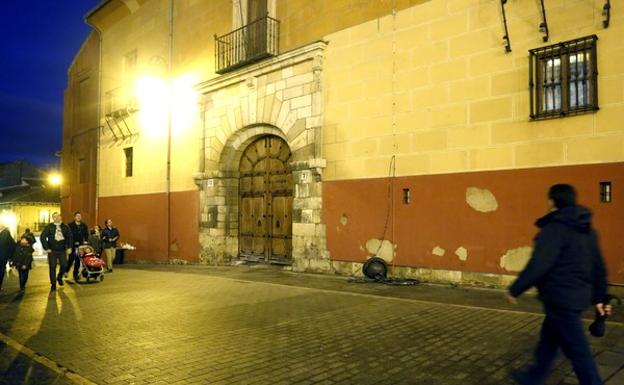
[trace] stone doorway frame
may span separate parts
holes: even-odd
[[[203,126],[202,131],[201,172],[194,176],[200,191],[200,262],[216,264],[229,263],[238,258],[239,184],[239,164],[243,151],[255,140],[263,136],[272,135],[282,138],[290,147],[292,154],[291,168],[294,182],[292,243],[293,271],[331,271],[331,264],[326,246],[326,229],[322,221],[322,172],[326,163],[322,156],[322,107],[321,76],[323,52],[326,46],[326,42],[318,42],[197,85],[197,90],[202,94],[201,103]]]

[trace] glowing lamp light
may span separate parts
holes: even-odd
[[[53,186],[59,186],[62,182],[62,178],[60,174],[56,173],[55,173],[48,176],[48,182]]]
[[[137,80],[136,87],[136,94],[139,105],[139,121],[143,132],[147,133],[149,136],[158,138],[166,135],[168,122],[168,91],[167,82],[160,78],[149,76],[142,76]]]
[[[0,223],[6,227],[14,234],[16,234],[17,228],[17,224],[18,222],[17,217],[14,212],[4,210],[0,215]],[[4,266],[0,267],[0,268],[4,268]]]
[[[143,132],[154,138],[161,138],[167,135],[168,115],[171,111],[172,134],[176,135],[192,125],[198,111],[197,102],[197,94],[193,89],[196,79],[189,75],[182,75],[171,82],[171,92],[167,81],[163,78],[152,76],[142,76],[137,79],[135,92],[139,103],[139,122]]]

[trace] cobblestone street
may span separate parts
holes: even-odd
[[[5,341],[0,344],[0,384],[69,384],[73,383],[120,384],[487,384],[511,384],[508,371],[529,363],[542,318],[535,300],[526,297],[516,309],[502,302],[502,293],[490,290],[463,289],[429,285],[398,287],[350,283],[344,278],[294,274],[268,268],[216,268],[181,266],[126,266],[118,268],[100,284],[67,284],[51,295],[46,278],[47,266],[40,264],[34,269],[25,296],[18,297],[15,277],[7,278],[0,300],[0,330]],[[591,339],[603,377],[608,385],[624,385],[624,324],[612,322],[604,339]],[[561,359],[548,384],[576,384],[569,365]],[[5,344],[8,338],[26,347],[22,353]],[[56,365],[54,370],[40,363],[38,356]]]

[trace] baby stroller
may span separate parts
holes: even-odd
[[[78,247],[78,253],[80,261],[80,269],[79,273],[78,278],[84,277],[88,283],[92,279],[96,280],[103,281],[104,277],[104,268],[105,262],[99,258],[95,255],[93,247],[89,245],[84,245]]]

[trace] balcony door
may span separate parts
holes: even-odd
[[[247,58],[252,59],[261,56],[266,55],[267,51],[267,22],[266,17],[268,14],[267,0],[247,0],[247,14],[248,32],[246,37],[247,41]]]

